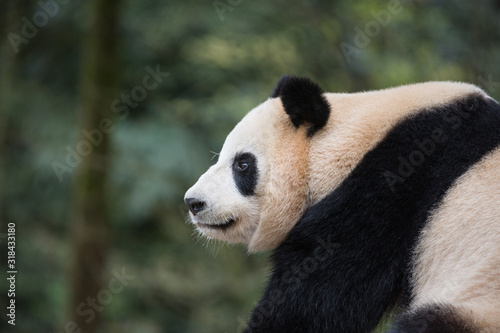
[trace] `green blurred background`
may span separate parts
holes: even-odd
[[[241,332],[248,315],[262,293],[268,273],[267,253],[249,256],[243,246],[231,246],[198,238],[188,220],[182,195],[212,163],[213,152],[218,152],[228,132],[245,113],[268,97],[278,78],[284,74],[307,76],[320,83],[326,91],[351,92],[431,80],[458,80],[477,84],[498,101],[500,94],[500,1],[393,0],[389,1],[265,1],[231,0],[214,1],[90,0],[8,0],[0,2],[2,42],[0,52],[0,240],[2,269],[0,286],[1,332],[170,332]],[[6,224],[16,224],[16,327],[8,325],[5,311],[8,302]],[[91,317],[87,297],[99,300]],[[128,280],[114,285],[118,272],[125,272]],[[88,151],[79,159],[72,154],[79,149]],[[82,302],[85,314],[75,313]],[[108,130],[98,130],[100,124]]]

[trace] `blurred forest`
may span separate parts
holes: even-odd
[[[8,0],[0,2],[0,99],[0,259],[2,270],[0,288],[0,332],[160,332],[185,333],[241,332],[248,315],[262,293],[268,274],[267,254],[247,255],[245,248],[197,239],[187,218],[182,195],[212,163],[213,152],[218,152],[228,132],[246,112],[266,99],[281,74],[307,76],[320,83],[326,91],[352,92],[430,80],[454,80],[475,83],[496,99],[500,99],[500,1],[391,0],[387,1],[265,1],[231,0],[212,1],[92,0]],[[7,224],[16,223],[16,326],[10,325],[4,311],[9,303],[7,273]]]

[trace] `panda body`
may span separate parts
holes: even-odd
[[[217,161],[185,195],[196,228],[206,236],[232,242],[247,243],[250,251],[274,249],[272,275],[263,297],[251,315],[246,332],[370,332],[385,314],[398,305],[398,314],[391,332],[500,332],[500,183],[500,106],[477,87],[463,83],[431,82],[356,94],[326,94],[315,84],[307,79],[283,77],[268,100],[250,112],[228,136]]]

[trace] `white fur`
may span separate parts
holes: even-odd
[[[416,296],[412,306],[416,308],[427,303],[439,303],[452,304],[467,313],[474,314],[483,332],[500,332],[500,165],[500,148],[497,148],[459,178],[453,187],[449,189],[441,205],[433,212],[429,222],[422,232],[414,257],[414,292]]]

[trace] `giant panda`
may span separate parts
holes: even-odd
[[[387,313],[392,317],[391,333],[500,332],[500,105],[479,88],[470,84],[451,82],[429,82],[358,93],[325,93],[317,84],[306,78],[284,76],[279,80],[270,97],[247,114],[228,135],[216,163],[186,192],[185,199],[191,219],[199,232],[209,238],[247,245],[250,252],[271,250],[272,272],[264,295],[250,316],[245,332],[371,332]]]

